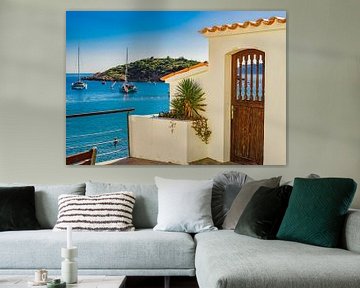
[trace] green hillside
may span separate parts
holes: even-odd
[[[168,74],[194,65],[199,61],[189,60],[182,57],[178,58],[172,58],[168,57],[164,58],[156,58],[152,57],[150,58],[142,59],[128,64],[128,81],[139,81],[143,82],[150,81],[160,81],[161,77]],[[123,64],[111,68],[103,72],[99,72],[87,77],[83,77],[84,80],[107,81],[120,81],[124,80],[125,64]]]

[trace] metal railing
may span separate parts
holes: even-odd
[[[130,155],[130,146],[129,119],[129,113],[135,111],[135,109],[133,108],[126,108],[124,109],[117,109],[113,110],[99,111],[84,113],[76,114],[66,115],[66,119],[76,118],[81,117],[85,117],[101,115],[109,114],[122,113],[126,113],[127,136],[127,141],[128,155]],[[78,136],[73,136],[76,137]]]

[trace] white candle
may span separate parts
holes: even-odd
[[[67,247],[68,249],[72,248],[72,226],[68,225],[70,226],[67,226]]]

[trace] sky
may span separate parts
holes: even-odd
[[[66,73],[73,73],[77,71],[77,49],[80,45],[80,61],[81,73],[91,73],[100,72],[112,67],[126,62],[126,48],[129,48],[129,62],[150,57],[165,57],[169,56],[175,58],[180,57],[200,61],[208,61],[208,40],[198,32],[203,28],[215,25],[231,24],[237,22],[241,22],[274,16],[286,17],[286,11],[66,11]]]

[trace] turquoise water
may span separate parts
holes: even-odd
[[[85,81],[89,87],[85,90],[71,90],[71,84],[77,80],[77,76],[73,74],[66,74],[66,115],[118,109],[133,108],[136,110],[131,114],[142,115],[158,113],[162,111],[168,111],[169,107],[169,85],[161,82],[154,83],[134,82],[138,89],[136,93],[126,95],[118,91],[122,83],[117,83],[112,90],[111,87],[112,83],[108,82],[104,85],[99,81]],[[66,118],[66,154],[67,156],[88,150],[95,145],[98,149],[97,163],[120,158],[128,156],[128,151],[126,113],[117,113],[115,114],[99,115],[86,117],[72,118]],[[114,146],[114,138],[116,138],[120,141]]]

